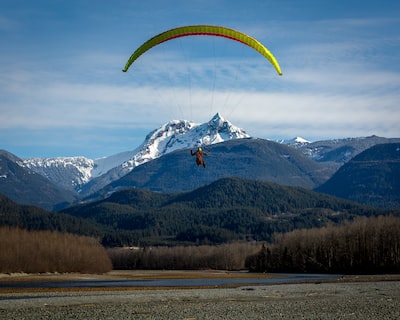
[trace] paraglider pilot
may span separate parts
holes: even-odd
[[[199,147],[198,146],[197,151],[193,152],[194,151],[190,150],[192,156],[196,156],[196,165],[198,166],[202,165],[205,169],[206,168],[206,164],[203,158],[203,156],[207,156],[208,154],[204,152],[203,152],[201,147]]]

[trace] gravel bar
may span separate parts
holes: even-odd
[[[175,288],[171,289],[81,290],[49,292],[34,292],[0,293],[0,319],[14,319],[23,320],[50,319],[54,320],[105,319],[119,320],[134,319],[170,320],[233,319],[355,319],[365,320],[390,319],[400,319],[400,281],[357,281],[321,283],[283,284],[276,285],[246,286],[234,288],[205,288],[189,289]]]

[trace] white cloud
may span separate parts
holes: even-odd
[[[241,74],[237,74],[237,61],[227,61],[223,67],[217,70],[220,74],[213,74],[215,62],[205,61],[191,66],[191,84],[182,85],[182,79],[188,76],[188,69],[183,64],[168,57],[155,73],[144,73],[154,67],[140,65],[130,73],[120,75],[126,78],[126,84],[114,84],[71,83],[65,75],[35,70],[31,72],[24,70],[5,74],[0,81],[3,85],[4,96],[14,93],[0,111],[2,128],[22,127],[27,128],[65,127],[70,126],[75,127],[150,126],[159,125],[173,118],[189,118],[198,122],[208,120],[215,112],[220,111],[233,122],[237,122],[242,126],[249,125],[263,135],[268,135],[272,127],[273,134],[279,134],[278,130],[289,133],[291,127],[293,135],[297,135],[296,130],[312,130],[317,134],[317,127],[321,136],[335,136],[344,135],[351,136],[356,127],[359,132],[363,128],[387,133],[391,135],[400,135],[396,125],[399,113],[397,106],[400,96],[397,89],[400,82],[400,74],[381,71],[360,70],[358,66],[355,72],[344,73],[341,68],[313,70],[289,68],[282,78],[272,74],[270,66],[263,66],[266,73],[260,72],[259,64],[252,65],[253,60],[239,67]],[[257,83],[262,82],[266,90],[256,89],[246,78]],[[213,85],[205,80],[218,78],[219,84]],[[161,85],[155,81],[159,77],[168,79]],[[142,86],[142,75],[146,80],[147,85]]]
[[[121,71],[131,52],[145,40],[142,34],[138,35],[132,32],[132,38],[121,40],[117,47],[113,39],[105,38],[105,46],[79,46],[79,41],[65,54],[53,55],[47,51],[27,52],[21,50],[14,56],[1,54],[0,75],[0,128],[5,129],[52,129],[71,127],[76,129],[95,128],[101,132],[101,128],[143,128],[150,130],[172,119],[185,118],[199,122],[208,121],[217,110],[235,124],[244,128],[251,134],[264,137],[301,135],[311,137],[363,136],[373,134],[389,136],[400,136],[398,101],[400,97],[399,38],[397,30],[399,19],[347,19],[304,21],[294,21],[238,21],[238,28],[264,42],[278,58],[284,75],[279,77],[271,65],[251,49],[233,41],[217,41],[197,38],[163,44],[139,58],[126,74]],[[14,22],[0,15],[0,29],[19,27]],[[159,27],[150,24],[147,29],[162,31]],[[109,31],[113,35],[122,33]]]

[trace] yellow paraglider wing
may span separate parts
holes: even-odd
[[[139,58],[144,53],[153,47],[159,44],[169,40],[181,37],[197,35],[201,35],[218,36],[223,37],[237,41],[247,45],[255,50],[265,57],[274,67],[279,75],[283,75],[278,62],[271,52],[261,43],[257,40],[245,34],[238,31],[220,26],[200,25],[195,25],[191,26],[185,26],[172,29],[159,34],[142,44],[131,56],[122,71],[126,72],[135,60]]]

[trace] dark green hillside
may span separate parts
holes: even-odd
[[[121,192],[113,193],[107,200],[107,202],[111,202],[128,205],[137,209],[146,209],[160,206],[170,199],[170,194],[156,193],[150,191],[134,188],[130,188]]]
[[[367,205],[385,208],[400,208],[400,143],[390,143],[377,145],[362,152],[340,168],[328,181],[315,190],[358,202]]]
[[[41,208],[33,206],[20,205],[0,194],[0,226],[4,226],[17,227],[29,230],[47,230],[65,232],[83,235],[100,236],[104,233],[103,228],[82,219],[70,216],[65,214],[49,212]]]
[[[52,213],[36,207],[18,205],[4,196],[0,196],[0,225],[14,226],[31,230],[51,230],[100,237],[105,246],[126,245],[166,244],[171,245],[192,243],[199,244],[204,243],[211,244],[224,243],[237,240],[270,240],[274,232],[284,232],[300,228],[318,227],[333,224],[359,216],[369,216],[390,213],[399,215],[400,212],[366,208],[349,201],[313,192],[303,188],[279,186],[275,184],[237,178],[224,178],[204,187],[185,193],[159,193],[133,188],[116,192],[104,200],[73,206],[60,213]]]
[[[360,216],[367,216],[386,213],[377,209],[369,209],[348,201],[317,193],[299,187],[285,187],[274,184],[237,178],[223,178],[209,185],[190,192],[163,194],[135,189],[123,190],[115,193],[107,199],[72,207],[62,212],[84,218],[88,218],[101,224],[115,228],[115,232],[112,239],[104,239],[104,245],[116,245],[200,243],[220,243],[238,240],[270,240],[273,232],[284,232],[299,228],[318,227]]]
[[[305,208],[324,207],[328,207],[334,210],[343,206],[345,202],[341,201],[337,202],[331,197],[311,192],[307,189],[296,187],[281,186],[273,183],[269,183],[252,180],[236,178],[223,178],[209,185],[190,192],[178,195],[174,198],[172,203],[186,203],[189,207],[202,208],[213,208],[246,207],[256,208],[270,214],[280,213]]]

